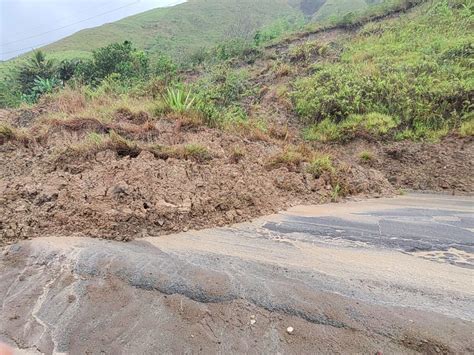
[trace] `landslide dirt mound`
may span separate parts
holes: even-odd
[[[454,194],[472,194],[474,190],[474,137],[460,137],[456,135],[451,135],[436,143],[407,141],[382,143],[359,140],[336,148],[342,159],[348,159],[361,164],[375,169],[383,174],[394,187],[406,189],[427,191],[446,192]],[[360,157],[365,153],[369,153],[370,159]]]
[[[272,140],[252,140],[244,136],[201,127],[184,127],[169,119],[153,120],[143,115],[137,115],[139,122],[129,123],[134,119],[121,113],[113,123],[100,124],[90,119],[40,122],[27,132],[22,131],[22,140],[9,139],[0,146],[0,237],[1,243],[13,242],[19,239],[47,235],[86,236],[120,240],[128,240],[138,237],[235,223],[281,210],[296,204],[325,202],[341,196],[341,186],[344,193],[354,195],[381,195],[393,193],[393,189],[383,176],[373,169],[346,161],[335,160],[334,164],[340,173],[336,184],[331,176],[323,174],[317,178],[307,171],[308,162],[300,161],[271,165],[275,156],[286,150],[286,143]],[[102,141],[96,142],[98,135],[102,135]]]

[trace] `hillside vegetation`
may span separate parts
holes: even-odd
[[[153,56],[164,54],[174,58],[177,62],[186,61],[186,57],[198,50],[232,38],[251,38],[259,28],[266,26],[271,26],[285,19],[295,23],[301,23],[313,16],[319,20],[334,15],[339,16],[351,11],[364,10],[367,6],[364,0],[357,2],[340,0],[316,0],[190,0],[185,3],[167,8],[160,8],[126,18],[122,20],[95,28],[87,29],[47,46],[42,49],[56,59],[69,59],[89,56],[91,51],[115,42],[132,41],[138,49],[147,51]]]
[[[382,23],[368,23],[350,43],[346,45],[337,63],[323,61],[312,67],[314,74],[296,81],[293,96],[298,114],[306,121],[321,122],[311,128],[307,136],[311,139],[336,140],[360,122],[371,122],[385,132],[389,128],[398,128],[397,136],[424,136],[434,133],[445,134],[450,129],[472,122],[472,104],[474,86],[472,69],[473,49],[472,37],[467,29],[472,28],[472,8],[460,3],[451,7],[445,2],[440,2],[430,8],[424,7],[426,13],[418,13]],[[352,115],[372,114],[364,117]]]
[[[402,188],[472,193],[474,160],[472,103],[473,99],[473,5],[457,0],[397,0],[320,23],[303,24],[282,18],[256,30],[249,40],[232,38],[192,53],[184,63],[167,56],[154,57],[129,41],[108,44],[95,50],[88,59],[56,62],[40,51],[17,69],[17,75],[0,83],[0,103],[21,108],[0,111],[0,145],[3,170],[0,212],[10,222],[0,225],[0,232],[7,238],[28,237],[40,231],[47,233],[78,232],[99,237],[128,239],[148,233],[161,233],[238,222],[295,204],[337,201],[346,195],[389,195]],[[305,12],[319,4],[304,2]]]

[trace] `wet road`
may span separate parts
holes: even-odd
[[[128,244],[85,238],[40,238],[7,247],[0,258],[0,299],[2,306],[0,317],[0,338],[19,348],[45,353],[119,353],[136,354],[161,352],[198,353],[373,353],[380,351],[387,353],[465,353],[474,351],[472,336],[474,316],[473,199],[468,197],[409,195],[396,198],[294,208],[284,213],[233,226],[137,240]],[[290,335],[286,330],[289,326],[295,329]]]

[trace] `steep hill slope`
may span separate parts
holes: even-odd
[[[189,0],[188,2],[168,8],[159,8],[112,23],[98,27],[84,30],[45,47],[44,50],[51,53],[60,58],[70,58],[86,56],[93,50],[109,44],[113,42],[132,41],[138,48],[146,50],[153,54],[164,53],[172,57],[178,62],[199,48],[212,46],[222,41],[235,37],[249,38],[261,27],[272,23],[282,18],[311,18],[313,15],[316,20],[325,19],[330,16],[344,14],[349,11],[362,10],[367,7],[366,0],[351,1],[347,0],[198,0]]]
[[[164,52],[173,56],[179,55],[183,56],[195,49],[205,46],[209,46],[226,39],[236,36],[244,37],[250,35],[258,28],[269,23],[282,16],[301,16],[298,3],[292,5],[286,0],[191,0],[185,3],[173,7],[156,9],[96,28],[85,30],[46,47],[48,51],[68,53],[86,52],[106,45],[112,42],[130,40],[139,48],[148,50],[153,53]]]

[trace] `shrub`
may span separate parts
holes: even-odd
[[[295,16],[290,16],[283,18],[277,20],[262,28],[255,32],[254,39],[255,46],[259,46],[266,43],[278,38],[282,36],[302,29],[306,21],[304,17],[300,15]]]
[[[215,58],[221,61],[226,61],[232,59],[239,59],[244,61],[249,64],[255,63],[254,62],[261,54],[260,50],[255,47],[251,42],[239,38],[235,38],[222,43],[211,49],[211,53],[210,57]]]
[[[59,80],[61,80],[63,84],[72,79],[75,74],[80,62],[81,61],[76,59],[70,60],[65,59],[60,62],[57,68],[57,76]]]
[[[246,119],[246,114],[241,107],[239,101],[247,94],[249,85],[248,78],[248,74],[244,71],[234,70],[226,65],[219,65],[215,67],[193,86],[193,90],[196,94],[196,109],[202,113],[210,126],[224,126],[226,121],[237,121],[241,119]]]
[[[20,91],[15,81],[10,78],[6,78],[0,81],[0,108],[12,108],[17,107],[21,104],[22,100],[22,96]]]
[[[45,78],[37,77],[34,81],[34,86],[33,86],[29,95],[26,95],[26,101],[31,102],[36,102],[38,98],[46,94],[52,93],[54,89],[58,87],[60,84],[59,80],[55,78]]]
[[[149,58],[145,53],[134,48],[131,42],[126,41],[122,43],[114,43],[98,49],[93,52],[92,59],[81,62],[78,66],[77,71],[79,75],[85,82],[93,85],[97,85],[103,80],[111,75],[117,74],[121,79],[143,78],[147,76],[149,72]]]
[[[165,55],[160,55],[154,64],[154,68],[153,71],[155,75],[165,78],[165,80],[170,81],[177,73],[178,66],[177,65],[171,58]]]

